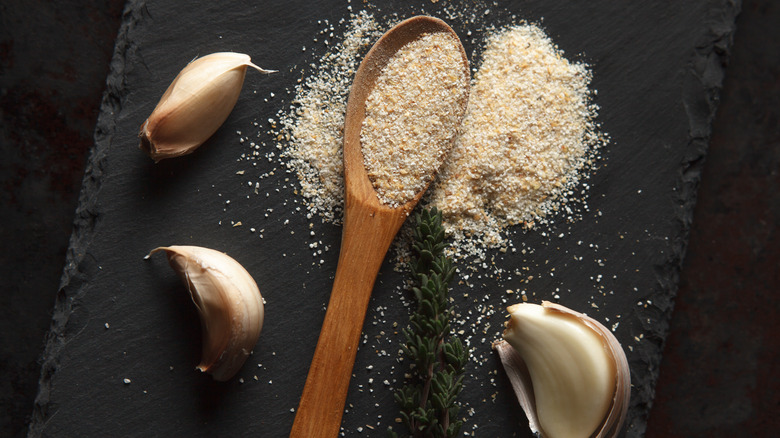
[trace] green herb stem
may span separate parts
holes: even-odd
[[[406,341],[402,351],[411,360],[410,377],[404,386],[396,392],[395,397],[401,408],[401,417],[409,430],[409,436],[430,438],[453,437],[459,434],[463,422],[456,417],[460,407],[456,399],[462,388],[463,371],[468,355],[458,337],[448,338],[451,333],[449,301],[449,284],[455,272],[451,259],[444,254],[445,247],[441,213],[435,209],[424,210],[415,216],[416,223],[412,248],[413,256],[409,265],[412,273],[413,293],[417,303],[416,311],[411,315],[409,326],[403,330]],[[388,435],[396,438],[396,433],[389,428]]]

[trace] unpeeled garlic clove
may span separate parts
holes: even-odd
[[[545,438],[603,438],[617,436],[624,422],[630,396],[630,372],[624,351],[612,333],[596,320],[560,305],[544,301],[541,305],[523,303],[508,307],[510,318],[502,340],[494,344],[533,432]]]
[[[264,317],[264,307],[263,300],[256,283],[249,273],[235,260],[226,254],[215,250],[196,246],[172,246],[155,248],[149,255],[162,251],[166,253],[171,266],[180,276],[187,286],[200,317],[203,335],[202,359],[197,368],[212,375],[216,381],[227,381],[236,374],[246,360],[256,343],[262,328]]]
[[[224,122],[237,102],[244,80],[247,67],[252,67],[263,73],[272,73],[272,70],[265,70],[252,63],[249,55],[233,52],[218,52],[196,59],[187,65],[176,77],[165,92],[150,116],[142,125],[139,132],[140,146],[155,162],[164,159],[189,154],[206,141]]]

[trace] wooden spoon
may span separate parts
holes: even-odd
[[[444,22],[433,17],[419,16],[403,21],[382,36],[367,54],[356,73],[348,101],[344,131],[345,213],[340,255],[332,291],[325,318],[290,436],[297,438],[334,437],[338,435],[350,380],[364,319],[376,277],[389,247],[402,224],[421,198],[427,187],[423,188],[411,200],[395,209],[381,203],[364,167],[360,136],[366,108],[366,101],[383,68],[398,50],[427,33],[448,32],[457,37],[454,31]],[[464,74],[467,79],[470,73],[467,58],[462,46],[458,43],[462,56]],[[467,98],[463,98],[461,114],[465,112]]]

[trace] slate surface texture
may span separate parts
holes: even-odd
[[[313,221],[316,238],[332,248],[319,263],[310,253],[309,221],[297,208],[293,177],[280,172],[262,181],[264,197],[255,195],[246,185],[279,163],[251,168],[237,159],[248,147],[239,143],[236,131],[263,134],[265,121],[290,102],[288,94],[311,60],[325,52],[324,45],[311,45],[326,18],[332,24],[349,15],[346,2],[282,2],[261,6],[229,1],[214,5],[132,1],[126,6],[96,133],[96,143],[88,162],[64,277],[47,343],[31,436],[171,436],[244,435],[285,436],[291,424],[317,337],[337,258],[340,227]],[[523,289],[536,301],[559,295],[559,302],[610,323],[621,322],[614,333],[627,349],[634,385],[626,436],[643,436],[688,234],[697,185],[739,3],[712,0],[695,4],[617,5],[607,1],[578,6],[554,2],[527,2],[489,6],[497,25],[507,24],[511,15],[540,22],[565,54],[591,63],[602,125],[613,141],[602,153],[604,162],[589,181],[589,210],[575,223],[554,222],[551,229],[518,233],[514,238],[533,250],[525,254],[496,254],[495,263],[509,269],[529,268],[528,276],[508,278],[475,277],[473,288],[457,285],[452,293],[462,314],[504,307],[505,289]],[[162,259],[142,260],[151,248],[170,244],[196,244],[226,251],[243,264],[257,280],[268,303],[266,321],[260,342],[239,376],[228,384],[218,384],[193,369],[199,355],[199,322],[186,292]],[[248,75],[241,99],[225,125],[195,155],[154,164],[137,149],[137,130],[177,71],[195,56],[222,50],[245,52],[263,66],[282,70],[275,76]],[[397,290],[404,279],[387,262],[380,275],[364,328],[366,340],[358,354],[343,427],[346,435],[381,435],[397,415],[390,388],[400,385],[405,367],[396,363],[399,336],[392,335],[394,321],[404,325],[408,317]],[[466,415],[465,431],[478,436],[530,436],[507,384],[488,346],[504,320],[501,311],[490,319],[485,343],[480,336],[484,321],[470,337],[475,359],[467,373],[463,400],[474,415]],[[382,3],[376,6],[382,13],[397,12],[401,18],[421,12],[419,7]],[[469,54],[478,49],[479,39],[465,41]],[[436,16],[438,6],[425,3],[424,11]],[[467,30],[456,21],[447,20],[463,36]],[[261,100],[272,93],[280,97],[267,103]],[[264,229],[262,238],[248,228]]]

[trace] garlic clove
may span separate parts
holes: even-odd
[[[256,283],[249,273],[236,261],[226,254],[215,250],[196,246],[172,246],[155,248],[149,255],[162,251],[166,253],[170,265],[180,276],[187,286],[200,317],[203,335],[202,358],[197,368],[212,375],[216,381],[226,381],[235,375],[242,366],[257,342],[264,320],[264,307],[263,300]]]
[[[265,70],[252,63],[250,57],[245,54],[229,52],[212,53],[188,64],[176,77],[165,92],[150,116],[142,125],[139,134],[141,140],[140,147],[156,162],[163,159],[189,154],[206,141],[224,123],[237,101],[243,85],[247,67],[251,67],[263,73],[272,73],[272,70]]]
[[[494,344],[521,405],[529,420],[529,427],[536,433],[546,438],[613,437],[619,433],[626,415],[630,394],[630,372],[624,351],[612,333],[597,321],[563,306],[545,301],[540,305],[525,303],[509,306],[510,318],[502,340]]]

